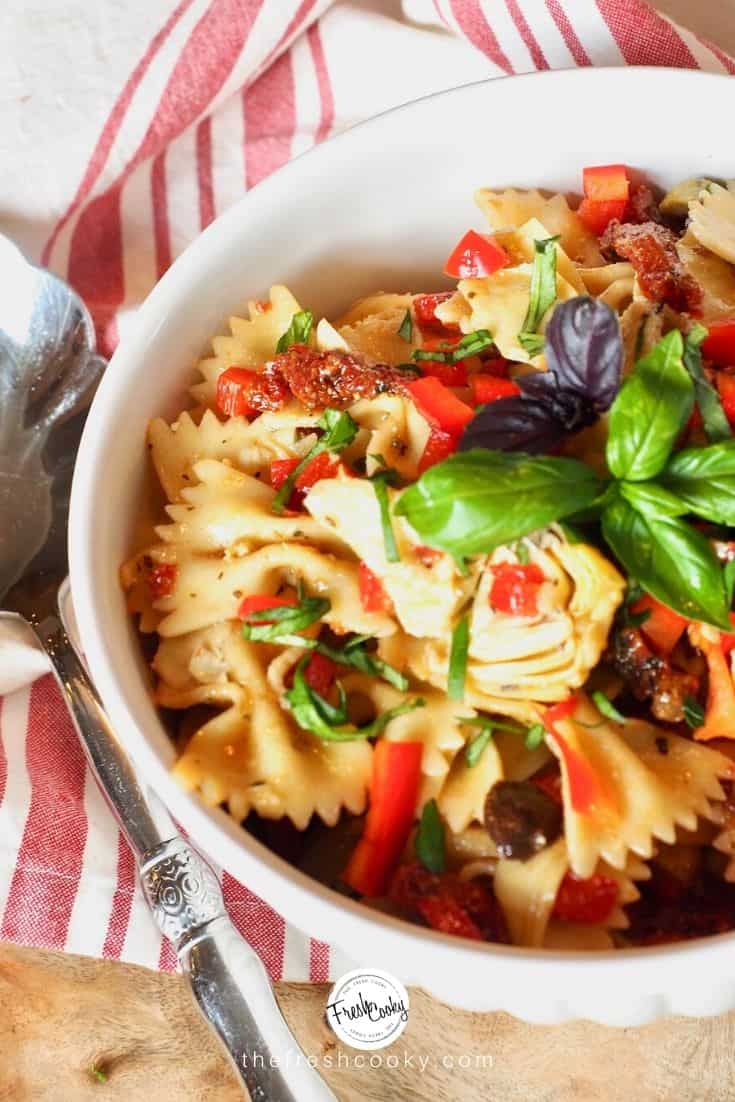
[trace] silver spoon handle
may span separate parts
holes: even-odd
[[[131,762],[112,729],[101,702],[60,621],[55,616],[32,628],[48,655],[93,772],[136,855],[143,888],[156,923],[175,948],[182,969],[203,1014],[223,1042],[243,1082],[256,1102],[335,1102],[335,1096],[307,1060],[282,1015],[261,959],[238,933],[227,915],[218,878],[204,859],[181,836],[166,809],[154,795],[138,781]]]

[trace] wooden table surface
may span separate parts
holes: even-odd
[[[735,1102],[732,1054],[735,1049],[735,1014],[711,1019],[668,1019],[643,1028],[616,1030],[581,1022],[555,1027],[532,1027],[503,1014],[475,1015],[451,1009],[413,989],[409,1023],[400,1041],[382,1054],[382,1067],[363,1067],[359,1052],[340,1046],[324,1021],[326,987],[280,984],[278,992],[285,1014],[307,1054],[315,1057],[340,1102],[426,1102],[647,1102]],[[233,1102],[244,1096],[218,1044],[199,1017],[182,979],[138,968],[55,953],[0,945],[0,1102],[82,1102],[105,1099],[145,1102]],[[659,0],[658,7],[681,23],[715,40],[724,49],[735,52],[735,0]]]

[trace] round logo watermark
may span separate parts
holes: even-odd
[[[396,1041],[403,1031],[408,1021],[409,999],[405,987],[394,977],[383,971],[375,969],[359,969],[347,973],[336,982],[329,995],[326,1011],[327,1021],[337,1036],[351,1047],[364,1050],[382,1049]]]

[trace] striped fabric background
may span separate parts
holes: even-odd
[[[46,183],[36,211],[32,191],[21,200],[16,237],[42,262],[71,281],[93,313],[101,348],[109,354],[129,324],[134,308],[189,241],[244,192],[295,155],[360,119],[428,92],[487,77],[551,68],[652,63],[735,73],[735,63],[714,46],[668,21],[639,0],[294,0],[160,0],[145,17],[150,31],[99,45],[114,51],[115,69],[127,75],[114,89],[107,89],[108,115],[80,118],[74,161]],[[152,925],[135,881],[133,859],[90,776],[58,693],[48,677],[0,702],[0,938],[173,970],[175,956]],[[224,871],[223,886],[231,915],[276,978],[323,981],[347,968],[337,951],[290,928],[272,909]],[[143,19],[135,4],[130,4],[129,20]]]

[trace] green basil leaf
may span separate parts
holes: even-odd
[[[313,649],[340,665],[351,667],[369,676],[374,676],[386,681],[401,691],[407,691],[409,683],[408,679],[399,671],[375,655],[367,651],[365,644],[365,637],[356,637],[341,648],[333,648],[321,642],[316,642]],[[280,639],[276,641],[281,643]]]
[[[617,484],[617,491],[637,509],[647,516],[681,516],[691,511],[686,503],[665,487],[654,481],[646,482],[630,482],[623,480]]]
[[[518,562],[523,565],[527,565],[530,561],[530,554],[528,548],[524,542],[520,541],[516,543],[514,550]]]
[[[668,334],[639,362],[621,388],[611,407],[606,455],[609,469],[616,478],[638,481],[654,478],[663,469],[681,430],[691,416],[694,400],[694,388],[692,380],[682,362],[683,346],[681,332],[674,330]]]
[[[726,592],[728,607],[732,607],[733,597],[735,593],[735,560],[731,560],[724,565],[723,570],[723,580]]]
[[[469,644],[469,615],[464,615],[455,626],[452,636],[449,660],[447,694],[450,699],[461,701],[464,697],[464,692]]]
[[[243,636],[250,641],[263,642],[279,641],[283,635],[294,635],[321,619],[332,608],[329,599],[311,597],[302,599],[296,606],[285,606],[257,611],[250,614],[242,626]]]
[[[352,443],[360,428],[347,411],[327,409],[317,422],[315,426],[323,430],[323,434],[311,449],[302,459],[280,487],[271,504],[271,511],[279,516],[283,513],[293,491],[297,479],[314,458],[326,451],[339,452]]]
[[[520,344],[529,355],[533,357],[540,355],[545,346],[545,338],[543,334],[538,334],[521,332],[518,336],[518,340]]]
[[[648,517],[639,512],[627,501],[621,497],[607,506],[602,516],[603,535],[616,556],[628,572],[636,577],[644,588],[655,597],[687,618],[707,622],[722,630],[731,630],[722,572],[709,542],[701,533],[679,518],[671,517]]]
[[[661,480],[664,486],[686,505],[687,510],[718,524],[735,525],[735,439],[731,439],[702,448],[685,449],[673,455],[666,468]]]
[[[525,745],[527,749],[532,750],[537,749],[544,742],[546,731],[542,724],[538,723],[531,726],[528,730],[525,737]]]
[[[688,695],[684,697],[683,708],[684,718],[688,726],[692,729],[696,729],[702,726],[705,720],[705,712],[703,707],[695,697]]]
[[[293,315],[288,329],[282,334],[277,343],[276,348],[277,353],[282,353],[295,344],[307,344],[310,337],[314,321],[314,317],[311,311],[298,311]]]
[[[532,274],[528,309],[519,336],[519,341],[529,354],[538,354],[531,349],[535,346],[533,339],[546,313],[557,299],[557,253],[556,244],[559,240],[559,235],[542,240],[535,240],[534,245],[535,251]],[[541,338],[541,347],[543,347],[543,338]],[[530,348],[526,342],[531,343]]]
[[[453,456],[429,469],[401,495],[393,512],[405,517],[427,545],[448,551],[455,559],[490,552],[502,544],[511,543],[541,527],[590,507],[606,487],[589,466],[571,459],[528,455],[522,453],[473,449]]]
[[[384,712],[369,724],[359,727],[348,724],[345,696],[342,686],[338,683],[340,703],[335,707],[308,686],[304,672],[310,656],[305,656],[295,670],[293,687],[284,694],[295,720],[301,728],[314,734],[326,741],[337,741],[341,742],[373,738],[379,735],[393,719],[426,705],[422,698],[415,698]]]
[[[437,349],[415,349],[411,357],[416,361],[431,361],[452,364],[457,363],[492,346],[494,338],[488,330],[483,329],[474,331],[465,335],[454,345],[444,341]]]
[[[619,724],[623,725],[627,723],[627,719],[619,712],[605,694],[602,691],[598,690],[591,693],[591,698],[601,715]]]
[[[393,529],[390,512],[390,501],[387,488],[386,472],[382,472],[372,477],[371,481],[379,507],[385,555],[387,561],[393,563],[400,561],[400,554]]]
[[[410,309],[407,309],[403,319],[397,331],[398,335],[406,342],[411,342],[413,337],[413,328],[412,317]]]
[[[467,766],[471,768],[477,764],[493,736],[493,726],[490,721],[475,738],[469,742],[465,748],[465,758]]]
[[[713,443],[731,439],[733,435],[731,427],[723,409],[717,389],[709,381],[702,365],[701,346],[709,331],[703,326],[697,323],[684,338],[683,362],[693,381],[696,402],[701,414],[704,431],[709,441]]]
[[[435,799],[431,799],[424,806],[415,839],[414,845],[416,856],[423,866],[429,871],[436,874],[442,873],[445,868],[445,835],[444,828]]]

